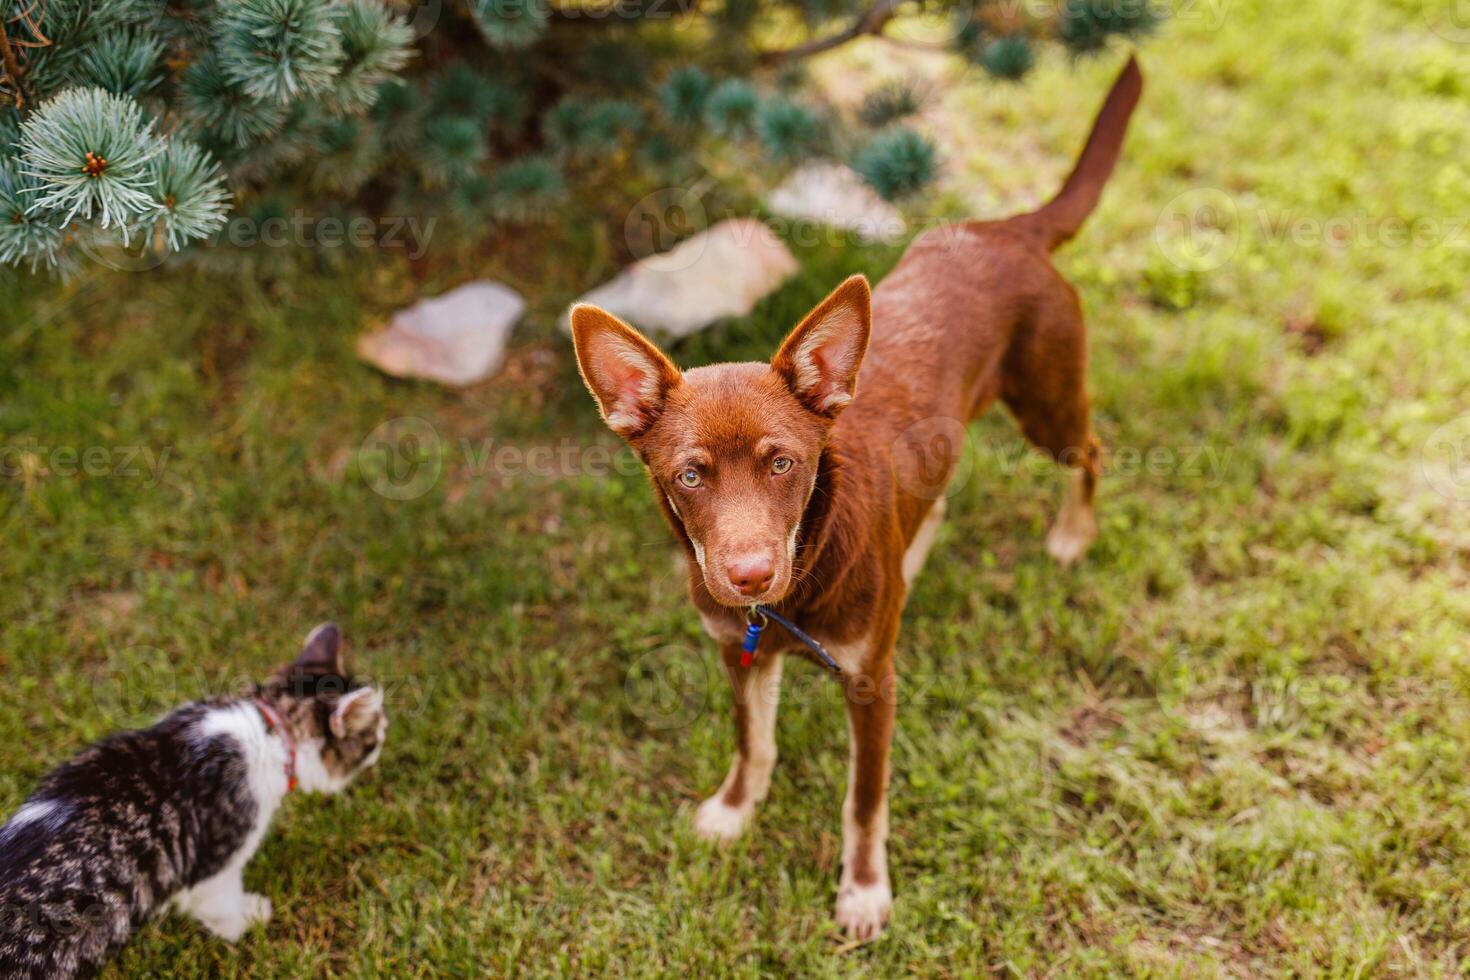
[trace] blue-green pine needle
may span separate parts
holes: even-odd
[[[705,102],[703,115],[706,125],[719,136],[734,139],[748,136],[754,132],[757,113],[759,109],[759,99],[755,90],[749,83],[739,79],[726,79],[715,86]]]
[[[255,99],[284,103],[301,96],[325,93],[331,88],[345,58],[335,5],[322,0],[231,0],[219,8],[217,48],[225,73]]]
[[[932,141],[911,129],[898,127],[879,134],[859,152],[853,164],[853,169],[886,200],[894,200],[919,191],[933,180],[938,170],[938,153]]]
[[[45,103],[22,124],[22,171],[38,180],[42,186],[30,210],[54,210],[63,213],[62,225],[68,224],[78,215],[86,219],[96,218],[102,228],[120,227],[126,240],[126,227],[157,208],[152,193],[154,179],[151,163],[165,148],[135,100],[96,88],[69,89]]]
[[[224,225],[230,209],[231,196],[215,161],[201,147],[187,140],[173,138],[168,141],[166,150],[153,159],[154,194],[159,210],[159,216],[169,247],[177,252],[191,240],[205,239]]]

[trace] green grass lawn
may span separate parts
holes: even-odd
[[[322,618],[343,623],[359,665],[388,686],[392,725],[380,768],[340,798],[291,797],[245,879],[275,902],[274,922],[230,948],[176,917],[148,926],[117,964],[119,974],[383,975],[508,973],[736,974],[1453,974],[1470,964],[1470,487],[1450,450],[1470,439],[1470,225],[1470,43],[1456,43],[1427,0],[1378,4],[1235,2],[1178,17],[1141,51],[1148,87],[1104,205],[1058,262],[1082,293],[1091,323],[1097,427],[1111,450],[1097,545],[1079,569],[1057,571],[1041,548],[1060,485],[998,411],[973,427],[975,451],[928,567],[911,595],[898,655],[905,677],[891,794],[896,917],[881,942],[853,950],[832,929],[847,748],[839,690],[812,667],[788,670],[771,797],[745,840],[723,852],[697,841],[691,808],[722,779],[732,746],[725,693],[650,493],[596,418],[553,321],[563,302],[612,270],[601,238],[578,225],[531,252],[520,242],[439,262],[421,283],[399,255],[373,255],[261,284],[171,272],[84,278],[57,292],[14,283],[0,299],[0,541],[0,809],[13,810],[47,769],[101,735],[267,672]],[[941,205],[1007,209],[1050,192],[1065,171],[1120,59],[1042,65],[1025,87],[958,79],[933,117],[947,127],[951,174]],[[366,322],[428,291],[488,272],[534,297],[505,373],[464,393],[386,379],[356,361],[352,343]],[[757,310],[675,350],[681,363],[761,354],[845,273],[883,274],[898,251],[836,243],[800,249],[804,272]],[[398,417],[421,418],[418,497],[398,500],[374,431]]]

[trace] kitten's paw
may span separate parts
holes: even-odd
[[[225,912],[216,907],[199,912],[197,917],[207,930],[217,937],[231,943],[236,942],[254,926],[269,922],[273,909],[271,901],[262,895],[244,892]]]
[[[273,905],[269,898],[253,893],[244,893],[242,901],[242,910],[244,922],[244,928],[248,930],[256,925],[268,923],[273,915]]]
[[[876,938],[887,924],[892,906],[891,888],[887,880],[881,880],[870,885],[861,885],[850,882],[844,883],[839,889],[835,913],[836,921],[849,938],[863,943]]]
[[[753,806],[732,807],[724,802],[719,792],[701,804],[695,815],[694,822],[695,830],[701,838],[719,843],[732,841],[741,835],[753,812]]]
[[[202,915],[197,917],[206,930],[218,938],[230,943],[234,943],[238,941],[247,929],[248,925],[243,916],[238,915],[225,917],[212,915],[206,916]]]

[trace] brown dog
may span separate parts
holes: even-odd
[[[740,667],[742,631],[749,606],[769,606],[819,640],[840,664],[846,686],[851,739],[850,783],[843,809],[844,849],[835,917],[853,938],[869,939],[884,927],[892,904],[886,854],[889,753],[896,701],[893,653],[908,586],[921,565],[942,517],[943,489],[962,451],[963,424],[1000,398],[1016,417],[1029,440],[1075,471],[1066,500],[1046,544],[1063,565],[1080,559],[1096,533],[1092,499],[1100,470],[1085,384],[1086,340],[1079,298],[1051,264],[1049,252],[1072,237],[1093,208],[1117,158],[1142,82],[1131,58],[1110,92],[1075,168],[1056,198],[1037,211],[998,222],[966,222],[924,234],[871,296],[865,278],[848,278],[794,329],[770,363],[716,364],[682,372],[638,332],[601,309],[581,304],[571,314],[579,367],[609,426],[628,441],[646,465],[666,517],[688,552],[691,594],[706,629],[718,641],[735,692],[736,754],[725,783],[697,810],[696,827],[707,838],[738,836],[767,790],[776,755],[774,724],[783,653],[808,651],[788,631],[774,625],[761,634],[755,664]],[[861,396],[855,379],[865,361]]]

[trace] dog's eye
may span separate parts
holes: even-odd
[[[772,472],[778,475],[788,472],[794,464],[791,458],[783,456],[778,456],[771,463]]]
[[[695,468],[691,467],[683,471],[678,476],[679,481],[684,487],[692,489],[698,487],[701,483],[701,476]]]

